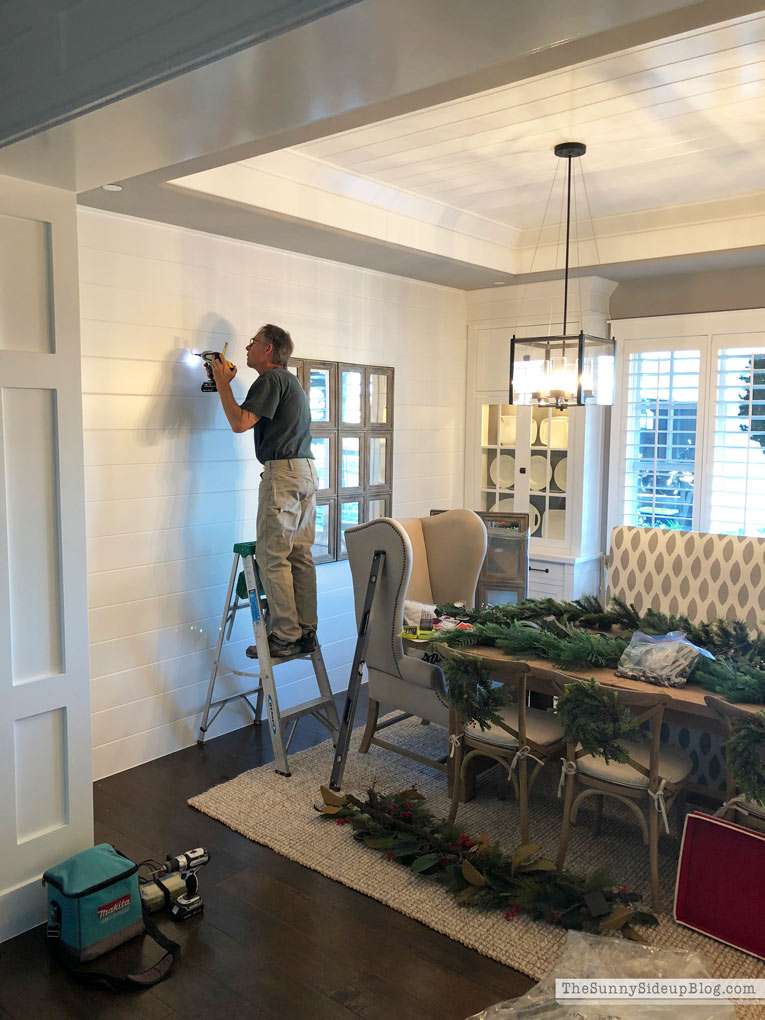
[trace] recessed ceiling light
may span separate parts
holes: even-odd
[[[504,281],[494,281],[493,284],[495,286],[504,286],[506,282]]]
[[[102,190],[109,192],[121,192],[124,188],[118,184],[106,184],[102,186]]]

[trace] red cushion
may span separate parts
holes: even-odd
[[[674,912],[675,921],[765,960],[765,835],[737,824],[695,812],[686,816],[676,886]]]

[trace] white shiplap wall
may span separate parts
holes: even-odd
[[[79,211],[84,413],[94,760],[94,777],[103,777],[195,742],[230,568],[233,542],[254,537],[260,467],[254,459],[251,436],[232,435],[215,395],[200,393],[202,365],[188,363],[187,352],[230,343],[228,357],[243,367],[245,342],[260,325],[271,320],[292,331],[297,355],[395,367],[394,516],[426,515],[431,507],[462,506],[465,403],[465,297],[461,292],[178,228],[83,209]],[[319,566],[320,637],[333,689],[346,688],[355,639],[350,576],[346,562]],[[275,677],[284,707],[302,701],[314,686],[307,663],[300,661],[280,666]],[[252,635],[244,614],[239,614],[231,648],[233,666],[241,669]],[[250,721],[241,708],[231,707],[216,720],[212,737]],[[244,367],[234,386],[241,400],[255,376]],[[232,692],[240,681],[228,674],[220,688]]]

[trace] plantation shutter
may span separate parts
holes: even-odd
[[[622,524],[689,530],[693,528],[697,469],[697,427],[701,354],[700,349],[637,350],[629,354],[627,369],[625,412],[622,421],[623,505]]]
[[[723,347],[718,350],[710,511],[710,530],[714,532],[756,536],[765,534],[765,346],[747,346]],[[763,341],[762,333],[753,337]]]

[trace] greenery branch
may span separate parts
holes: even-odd
[[[627,763],[629,755],[622,743],[627,740],[634,741],[644,739],[646,734],[626,708],[620,707],[614,691],[601,687],[592,679],[588,681],[579,681],[566,685],[565,693],[557,700],[557,713],[567,738],[581,745],[585,752],[604,758],[607,764],[610,760]]]
[[[501,909],[509,921],[519,912],[561,927],[596,933],[619,932],[629,938],[642,940],[634,925],[656,926],[656,916],[639,908],[640,894],[623,887],[613,889],[607,870],[602,868],[585,877],[558,870],[553,862],[540,855],[540,845],[526,844],[507,854],[483,832],[476,839],[457,826],[430,814],[422,795],[414,787],[388,796],[369,789],[366,801],[321,787],[322,804],[316,806],[324,818],[351,827],[356,840],[402,866],[450,889],[459,905]]]
[[[743,621],[718,619],[697,624],[682,616],[669,615],[650,610],[641,615],[634,606],[613,598],[606,609],[595,596],[585,596],[572,601],[558,601],[547,598],[494,606],[479,610],[469,610],[450,604],[437,606],[437,615],[450,615],[469,623],[474,630],[458,629],[441,632],[435,640],[456,649],[492,644],[509,655],[548,659],[564,670],[583,671],[595,667],[615,668],[635,630],[652,635],[662,635],[677,630],[683,631],[690,642],[711,652],[716,659],[699,658],[691,675],[699,685],[734,702],[765,704],[765,635],[758,629],[753,634]]]
[[[752,716],[750,720],[739,722],[726,743],[726,761],[739,789],[749,800],[765,806],[765,711],[760,710],[757,714]]]

